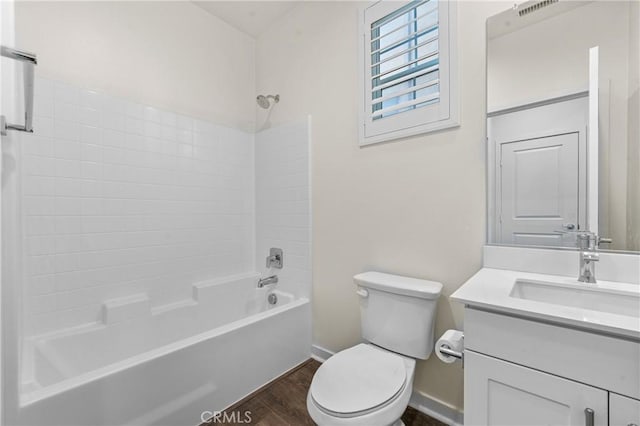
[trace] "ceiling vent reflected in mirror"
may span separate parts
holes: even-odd
[[[535,12],[543,8],[551,5],[558,2],[558,0],[545,0],[538,2],[525,7],[521,9],[518,9],[518,14],[520,17],[524,16],[533,12]]]
[[[492,39],[514,32],[518,31],[526,27],[534,25],[546,20],[560,15],[591,3],[590,1],[571,1],[549,0],[543,0],[541,1],[529,1],[516,4],[512,7],[500,13],[490,17],[487,22],[487,38]]]

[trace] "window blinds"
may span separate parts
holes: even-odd
[[[371,40],[370,44],[371,64],[370,69],[371,91],[371,120],[378,120],[439,102],[440,94],[439,25],[437,0],[415,0],[370,24]]]

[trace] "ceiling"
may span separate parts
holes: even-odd
[[[256,38],[274,22],[296,6],[297,1],[271,1],[267,0],[257,1],[244,1],[240,0],[232,1],[215,1],[194,1],[194,3],[203,9],[219,18],[238,29]]]

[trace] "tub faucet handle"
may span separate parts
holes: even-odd
[[[266,257],[266,268],[271,268],[272,267],[278,269],[283,269],[283,250],[279,248],[271,248],[269,256]]]

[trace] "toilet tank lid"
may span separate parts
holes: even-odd
[[[368,288],[374,289],[391,293],[428,299],[437,299],[439,296],[443,287],[441,283],[427,280],[408,277],[372,271],[356,274],[353,279],[357,285]]]

